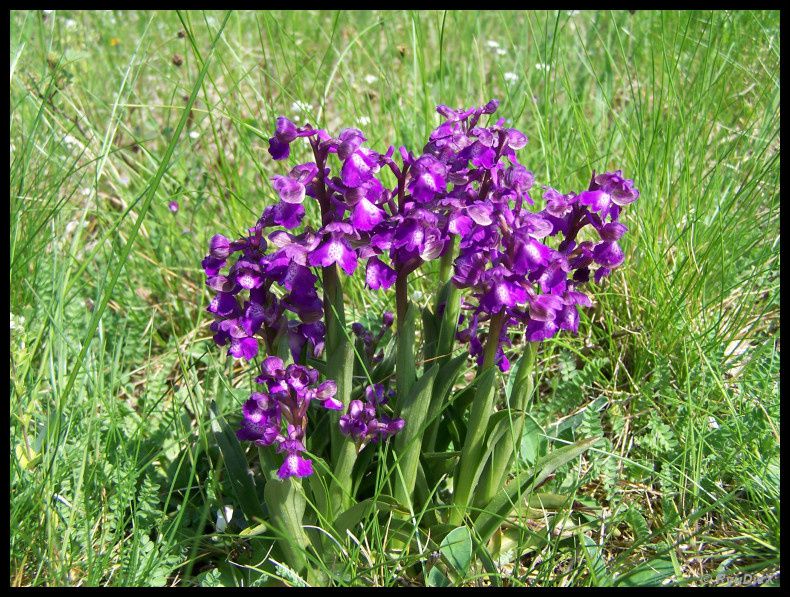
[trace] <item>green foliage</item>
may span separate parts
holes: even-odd
[[[488,13],[432,12],[232,12],[223,31],[224,12],[14,11],[10,14],[9,298],[12,324],[10,343],[10,584],[15,585],[117,585],[253,586],[316,584],[371,586],[427,584],[441,573],[449,584],[532,586],[714,584],[714,573],[768,575],[779,568],[779,121],[779,15],[777,11],[613,11]],[[595,291],[596,308],[582,315],[579,336],[561,335],[541,347],[535,363],[536,388],[505,486],[516,487],[566,443],[602,434],[596,446],[557,467],[534,493],[473,514],[492,534],[486,543],[474,532],[469,568],[460,573],[440,548],[456,527],[443,522],[447,510],[420,507],[408,521],[389,493],[396,475],[388,445],[365,448],[355,469],[372,471],[353,482],[361,508],[327,521],[310,485],[302,521],[311,544],[305,552],[316,578],[302,576],[280,562],[272,529],[249,523],[242,500],[263,501],[264,470],[251,450],[235,458],[256,483],[254,491],[241,491],[228,470],[227,452],[211,423],[221,416],[231,430],[253,381],[211,345],[200,261],[212,233],[237,234],[271,202],[270,177],[280,172],[265,151],[273,120],[298,101],[314,106],[299,116],[320,126],[364,128],[374,148],[393,138],[413,148],[436,123],[432,105],[477,105],[495,96],[502,100],[501,113],[530,135],[524,162],[533,168],[537,183],[581,190],[591,170],[621,166],[643,192],[627,219],[626,266]],[[415,476],[415,493],[447,503],[452,494],[451,469],[468,433],[471,400],[453,391],[442,405],[432,453],[423,455]],[[347,321],[373,321],[393,304],[387,293],[370,293],[360,272],[345,284]],[[410,278],[410,296],[418,309],[435,308],[436,275],[432,269]],[[394,374],[394,338],[382,363],[369,372],[376,382]],[[237,512],[221,533],[215,513],[228,505]],[[450,332],[440,326],[436,355],[441,359]],[[503,407],[509,394],[498,383],[493,404]],[[417,361],[410,367],[416,376],[433,365]],[[169,200],[180,202],[177,215],[166,209]],[[453,390],[465,384],[461,365]],[[366,378],[358,368],[353,392]]]

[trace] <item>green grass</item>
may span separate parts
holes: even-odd
[[[517,586],[645,583],[645,561],[665,571],[676,584],[705,585],[733,582],[744,572],[776,578],[779,568],[779,12],[583,12],[493,13],[395,12],[242,12],[226,13],[11,12],[10,142],[11,487],[10,584],[18,585],[252,584],[278,574],[269,561],[270,536],[239,538],[238,513],[223,533],[216,530],[217,510],[235,504],[211,429],[210,399],[232,420],[253,382],[248,370],[231,364],[211,342],[200,260],[213,233],[240,234],[272,200],[270,177],[283,171],[266,153],[266,140],[278,115],[298,116],[333,130],[359,125],[377,150],[392,142],[418,149],[437,120],[435,104],[471,106],[498,97],[501,114],[531,138],[521,158],[541,184],[579,191],[592,171],[621,167],[642,195],[625,213],[627,263],[595,294],[596,308],[583,316],[578,337],[562,335],[543,345],[538,357],[539,384],[531,413],[550,437],[567,440],[603,432],[605,442],[551,480],[551,488],[597,507],[530,521],[514,544],[514,557],[499,564],[500,582]],[[354,585],[421,583],[430,552],[399,562],[387,553],[389,527],[371,515],[343,548],[328,549],[325,558],[339,562],[331,583]],[[366,291],[360,273],[347,285],[349,318],[365,321],[389,305],[390,297]],[[427,275],[411,281],[428,305],[434,285]],[[485,569],[472,567],[463,584],[485,583]],[[170,199],[180,203],[177,215],[167,210]]]

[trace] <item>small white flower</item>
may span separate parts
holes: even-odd
[[[77,26],[77,22],[73,19],[66,19],[65,22],[65,27],[70,30],[76,29]]]
[[[24,316],[20,315],[18,316],[10,312],[10,330],[18,329],[24,326],[25,320]]]
[[[83,196],[89,196],[91,193],[91,188],[87,187],[84,187],[81,192]]]
[[[194,140],[199,138],[200,135],[199,132],[192,130],[194,131],[190,131],[189,136],[190,138]]]
[[[293,102],[291,106],[291,110],[295,112],[301,112],[303,111],[312,112],[314,108],[311,104],[297,100]]]
[[[63,137],[63,142],[67,145],[71,145],[78,144],[78,143],[77,139],[73,136],[69,134],[68,134]]]
[[[371,121],[369,117],[362,115],[364,116],[359,116],[358,121],[358,122],[361,126],[365,126],[370,124]]]
[[[711,415],[708,418],[708,422],[709,428],[713,430],[717,430],[720,429],[720,426],[715,418]]]
[[[502,56],[507,54],[507,50],[503,48],[497,48],[496,51],[497,55],[498,55]]]
[[[418,301],[423,298],[424,295],[423,294],[421,291],[417,290],[412,293],[414,300]]]
[[[51,14],[55,11],[53,10],[43,10],[43,13],[47,15]]]
[[[550,70],[550,65],[542,63],[537,63],[534,67],[538,70],[543,70],[547,71]]]
[[[370,74],[368,74],[364,76],[364,78],[365,82],[370,85],[376,82],[379,78],[374,75]]]
[[[487,40],[486,44],[489,48],[496,49],[494,48],[499,48],[499,44],[497,41],[493,40]]]
[[[65,231],[67,235],[72,233],[79,226],[79,222],[75,220],[74,221],[70,221],[66,226]]]
[[[505,72],[503,76],[506,81],[510,82],[514,82],[518,80],[518,76],[516,73],[508,71],[509,72]]]
[[[234,510],[231,505],[225,505],[223,509],[217,509],[217,519],[215,525],[217,531],[221,533],[225,531],[227,525],[230,521],[232,519]]]

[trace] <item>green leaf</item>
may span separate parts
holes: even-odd
[[[447,451],[445,452],[424,452],[422,455],[423,467],[426,473],[426,477],[431,483],[435,483],[442,475],[449,474],[453,471],[460,456],[460,451]]]
[[[489,367],[480,377],[469,418],[468,427],[460,459],[456,469],[453,499],[453,509],[448,520],[452,524],[460,524],[470,500],[476,479],[479,475],[481,461],[484,454],[484,442],[489,420],[493,407],[495,383],[495,367]]]
[[[397,349],[397,337],[394,333],[387,343],[384,349],[382,361],[375,366],[371,372],[371,378],[374,383],[380,383],[390,377],[395,369]],[[362,384],[367,386],[367,380]]]
[[[477,535],[481,537],[481,541],[485,542],[517,506],[521,498],[529,495],[535,487],[539,486],[555,471],[561,466],[571,461],[595,444],[600,438],[586,438],[576,443],[555,450],[538,461],[535,466],[535,470],[526,471],[513,480],[504,490],[499,492],[485,507],[477,517],[474,524]]]
[[[391,496],[381,495],[377,498],[369,498],[355,504],[338,516],[334,523],[334,528],[341,538],[346,536],[346,530],[353,529],[358,523],[366,518],[375,509],[376,512],[388,512],[393,511],[408,515],[408,511]]]
[[[625,574],[618,577],[615,582],[615,586],[637,587],[656,586],[663,586],[665,580],[671,577],[675,572],[674,566],[670,560],[662,559],[654,559],[647,562],[644,562]]]
[[[280,534],[277,543],[287,563],[299,573],[306,568],[307,561],[305,551],[309,541],[302,525],[302,521],[306,505],[305,497],[301,489],[301,482],[290,477],[283,480],[273,479],[267,482],[264,492],[265,497],[270,513],[270,521],[272,528]]]
[[[472,539],[467,527],[461,526],[450,531],[441,542],[439,550],[442,556],[453,572],[459,577],[459,581],[463,579],[468,571],[471,562],[472,552]],[[434,566],[429,573],[426,585],[431,586],[449,586],[451,583],[438,566]]]
[[[590,573],[591,581],[593,586],[612,586],[613,583],[611,575],[607,571],[600,546],[591,538],[580,532],[578,535],[581,542],[583,553]]]
[[[262,521],[265,517],[265,513],[257,497],[256,485],[247,463],[246,457],[235,434],[223,417],[217,411],[216,404],[213,400],[209,406],[211,430],[223,456],[223,462],[231,482],[231,486],[237,501],[248,521]]]
[[[445,536],[440,545],[440,550],[447,560],[459,574],[464,575],[468,571],[472,555],[472,540],[469,530],[465,525],[454,529]]]
[[[520,456],[523,463],[531,465],[546,454],[548,444],[544,431],[538,422],[530,415],[526,415],[524,421],[521,437]]]
[[[447,401],[447,397],[450,393],[457,377],[467,360],[467,355],[464,353],[442,364],[437,375],[432,394],[431,402],[427,416],[429,427],[424,444],[424,448],[428,450],[433,450],[442,420],[441,415],[443,408]]]
[[[438,339],[439,325],[433,312],[430,308],[426,306],[422,309],[421,313],[423,326],[423,340],[424,344],[423,353],[425,362],[431,361],[435,356],[435,350]]]
[[[458,323],[460,308],[460,294],[457,288],[450,279],[442,289],[439,300],[445,302],[445,308],[439,328],[438,340],[435,353],[441,361],[448,358],[454,344],[456,330]]]
[[[398,415],[406,421],[405,427],[396,437],[394,444],[394,452],[399,463],[401,479],[396,475],[396,488],[395,497],[403,503],[410,504],[412,500],[413,491],[425,427],[425,421],[431,397],[434,381],[439,370],[438,365],[434,364],[413,386],[407,398],[398,404],[399,410]]]
[[[407,400],[412,386],[416,379],[416,367],[414,353],[415,321],[415,306],[409,302],[403,322],[398,322],[398,329],[396,334],[397,340],[396,371],[397,403]],[[399,403],[394,406],[399,407]]]
[[[239,534],[240,537],[248,537],[255,536],[261,534],[265,532],[269,529],[269,525],[263,522],[256,525],[248,527],[240,531]]]

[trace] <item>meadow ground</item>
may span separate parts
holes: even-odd
[[[265,149],[278,114],[327,127],[357,126],[367,131],[372,148],[393,142],[419,148],[438,119],[434,105],[469,106],[500,98],[500,113],[531,138],[522,158],[540,184],[581,191],[593,170],[621,168],[642,192],[625,215],[627,262],[595,295],[597,307],[582,316],[579,336],[561,335],[544,344],[538,358],[539,384],[531,412],[550,436],[571,438],[603,433],[605,443],[556,475],[552,487],[594,508],[529,521],[536,541],[515,547],[498,565],[498,582],[519,586],[671,583],[697,585],[779,582],[779,12],[239,12],[219,13],[31,11],[10,13],[10,582],[14,585],[233,585],[265,583],[280,574],[288,585],[301,582],[267,560],[266,537],[241,537],[238,516],[225,523],[216,513],[233,504],[211,431],[208,398],[232,421],[253,382],[211,343],[201,260],[213,233],[239,234],[273,201],[270,177],[282,171]],[[347,542],[333,584],[384,585],[425,582],[408,563],[392,559],[372,523]],[[381,311],[389,297],[366,291],[357,273],[347,308],[356,320]],[[432,289],[415,278],[411,294],[427,304]],[[191,94],[197,98],[180,136],[173,136]],[[462,585],[493,582],[474,566]]]

